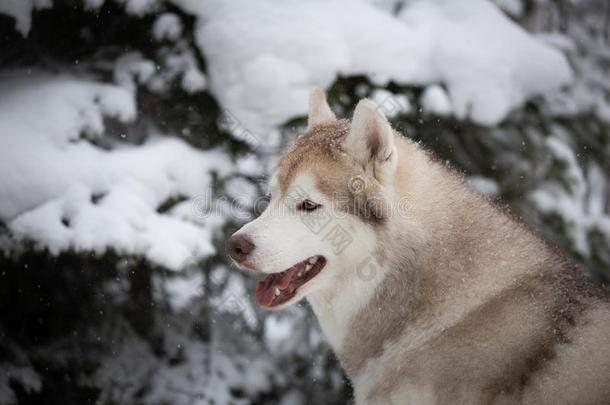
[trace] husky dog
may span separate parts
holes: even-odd
[[[270,179],[271,202],[262,215],[239,230],[226,243],[230,255],[240,268],[267,274],[257,285],[255,295],[260,306],[278,310],[306,297],[331,345],[353,383],[357,404],[610,404],[610,297],[605,287],[596,284],[524,226],[465,185],[464,179],[433,159],[419,145],[394,132],[376,104],[366,98],[358,103],[351,122],[336,119],[319,88],[311,96],[307,130],[279,161],[276,172]]]

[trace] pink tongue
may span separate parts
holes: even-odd
[[[280,289],[285,289],[289,286],[292,279],[295,274],[304,269],[305,266],[303,262],[300,262],[288,270],[282,273],[280,273],[281,278],[279,281],[279,285],[278,285]]]
[[[291,268],[281,273],[277,273],[269,275],[263,280],[257,283],[255,295],[256,295],[257,299],[261,305],[268,306],[272,303],[275,297],[275,288],[285,289],[290,285],[293,275],[304,268],[304,263],[300,262]]]
[[[275,274],[267,276],[264,280],[257,282],[255,294],[259,304],[266,306],[270,305],[274,298],[274,290],[273,286],[276,275]]]

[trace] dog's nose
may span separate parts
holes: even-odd
[[[227,244],[227,249],[231,258],[239,263],[243,262],[255,248],[255,246],[251,239],[247,236],[242,234],[234,234],[228,239]]]

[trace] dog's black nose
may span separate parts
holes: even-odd
[[[247,236],[242,234],[233,234],[227,241],[227,249],[231,258],[239,263],[243,262],[255,248],[255,246],[251,239]]]

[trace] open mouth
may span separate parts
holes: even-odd
[[[326,259],[322,256],[316,255],[300,262],[282,272],[270,274],[262,280],[257,283],[255,295],[258,303],[263,307],[272,308],[288,301],[296,295],[298,289],[315,277],[322,269],[326,263]]]

